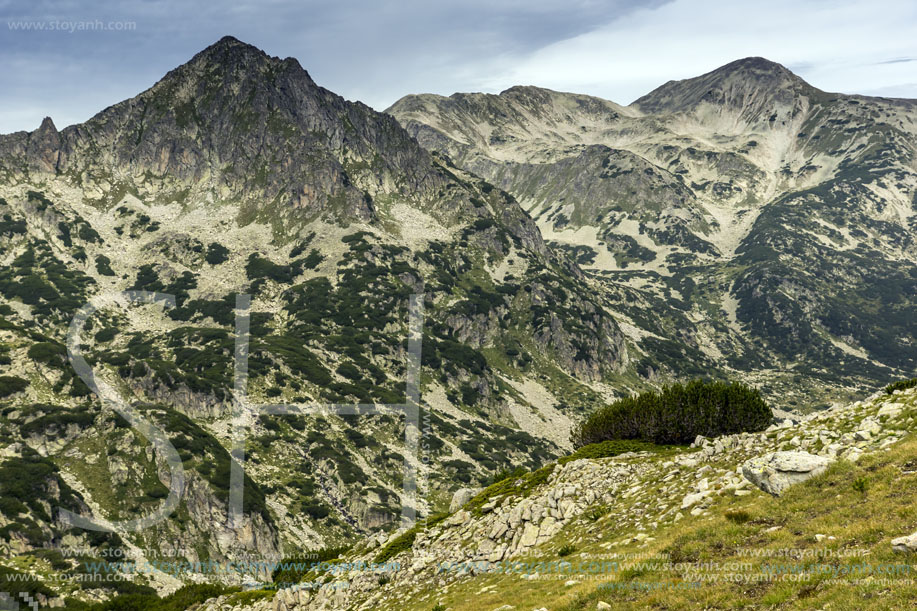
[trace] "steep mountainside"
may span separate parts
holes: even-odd
[[[917,204],[917,101],[828,94],[810,86],[783,67],[760,58],[748,58],[693,79],[667,83],[625,108],[603,100],[530,87],[516,87],[499,94],[409,95],[388,109],[423,144],[513,194],[536,220],[548,242],[564,249],[600,284],[609,308],[639,352],[636,371],[651,379],[659,374],[679,376],[713,370],[738,371],[786,407],[809,408],[902,374],[911,375],[917,365],[915,331],[917,263],[915,211]]]
[[[0,136],[0,467],[19,477],[35,472],[34,503],[0,506],[0,543],[9,553],[28,554],[63,545],[132,545],[152,558],[223,559],[310,549],[399,525],[405,465],[418,469],[420,516],[446,505],[458,486],[480,484],[502,469],[537,466],[566,447],[571,419],[602,400],[603,380],[625,375],[628,357],[623,335],[575,263],[545,244],[537,227],[512,196],[419,146],[395,119],[321,89],[293,59],[280,60],[226,37],[140,94],[60,132],[48,118],[36,132]],[[405,424],[398,416],[276,416],[247,412],[245,521],[228,522],[236,294],[253,294],[247,392],[251,403],[340,404],[405,403],[409,296],[422,293],[425,310],[421,376],[422,456],[411,455],[404,446]],[[75,312],[92,298],[99,309],[82,332],[83,354],[95,371],[140,418],[164,431],[185,470],[176,517],[139,533],[117,532],[118,544],[60,522],[54,498],[71,511],[113,522],[149,515],[167,498],[175,473],[146,437],[93,395],[69,363],[65,336]],[[130,304],[120,293],[133,290],[173,294],[175,307]],[[166,574],[149,577],[157,586],[172,583]]]

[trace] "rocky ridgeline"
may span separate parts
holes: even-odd
[[[488,562],[526,559],[555,561],[560,545],[594,541],[609,529],[630,534],[599,545],[609,550],[624,544],[651,543],[655,529],[676,523],[687,515],[706,516],[718,497],[761,494],[757,487],[778,496],[786,487],[820,473],[835,459],[857,461],[864,453],[878,451],[900,440],[913,427],[917,408],[917,388],[888,395],[878,393],[865,400],[801,417],[789,416],[760,433],[746,433],[711,439],[699,437],[689,450],[675,454],[627,453],[612,458],[575,460],[555,467],[544,483],[521,495],[469,503],[438,524],[417,534],[411,549],[394,557],[401,570],[384,574],[357,570],[339,575],[318,590],[294,589],[280,590],[273,600],[260,601],[250,608],[281,611],[390,608],[424,599],[424,592],[449,590],[451,585],[474,576]],[[240,605],[226,605],[226,598],[211,600],[206,609],[244,608]],[[377,549],[366,549],[357,561],[373,562]],[[903,551],[917,536],[895,541]],[[577,522],[582,528],[564,530]],[[524,579],[535,579],[537,575],[520,575]]]

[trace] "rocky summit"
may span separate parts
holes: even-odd
[[[917,102],[821,92],[780,65],[758,57],[740,60],[697,78],[667,83],[626,107],[594,97],[522,86],[491,94],[410,95],[382,113],[321,88],[295,59],[276,57],[226,36],[133,97],[61,130],[47,117],[36,130],[0,136],[0,607],[24,604],[82,610],[527,609],[689,608],[699,596],[709,608],[856,608],[863,599],[882,608],[901,608],[917,594],[912,584],[878,582],[891,566],[907,566],[917,548],[915,453],[917,291]],[[657,404],[704,433],[664,445],[639,431],[646,410],[617,425],[631,434],[600,438],[624,397],[639,406],[657,391],[680,400]],[[761,422],[721,425],[753,396]],[[584,445],[575,432],[589,418],[600,441]]]

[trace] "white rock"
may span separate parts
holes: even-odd
[[[531,547],[536,543],[539,532],[539,527],[533,523],[529,522],[526,524],[519,543],[520,547]]]
[[[917,532],[908,536],[896,538],[890,542],[894,551],[906,553],[911,553],[917,551]]]
[[[460,488],[454,493],[449,510],[451,514],[459,509],[480,492],[484,489],[481,488]]]
[[[707,491],[701,491],[703,492],[694,493],[686,495],[683,500],[681,505],[681,509],[686,509],[702,501],[707,495]]]
[[[773,495],[778,496],[787,488],[824,472],[831,462],[829,458],[799,451],[780,451],[748,460],[742,467],[744,477],[764,491]]]
[[[881,418],[884,417],[893,418],[898,416],[902,411],[904,407],[902,404],[895,403],[891,403],[885,405],[879,409],[876,415]]]

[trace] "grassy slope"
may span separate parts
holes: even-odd
[[[814,574],[747,583],[727,581],[724,574],[758,575],[765,573],[765,565],[788,567],[782,573],[804,569],[821,571],[827,565],[840,572],[846,567],[907,565],[915,559],[892,551],[889,540],[913,532],[917,526],[917,474],[902,474],[902,470],[914,470],[917,463],[917,436],[911,435],[886,450],[866,455],[856,464],[840,460],[824,474],[790,489],[779,499],[756,491],[748,497],[718,496],[707,517],[688,517],[677,523],[654,531],[650,542],[629,541],[608,551],[601,547],[631,534],[616,530],[613,515],[592,525],[589,519],[579,522],[558,538],[569,540],[585,534],[587,543],[562,559],[556,553],[525,559],[550,561],[613,560],[617,552],[621,570],[593,578],[570,574],[525,581],[518,575],[483,575],[434,593],[410,608],[421,610],[440,602],[452,610],[494,609],[509,603],[518,609],[593,610],[603,600],[616,609],[816,609],[910,609],[917,598],[917,585],[907,583],[914,575],[872,575],[850,571],[847,575]],[[698,579],[711,580],[691,589],[668,589],[668,585],[696,581],[683,568],[664,567],[666,558],[672,563],[720,563],[721,571],[707,568]],[[776,555],[770,558],[741,556],[741,549],[759,550]],[[803,557],[782,557],[783,549],[802,550]],[[833,535],[836,539],[816,542],[815,534]],[[843,554],[866,552],[862,556],[837,557],[838,549]],[[619,559],[629,554],[639,554],[631,563]],[[608,582],[620,584],[616,590],[601,587]],[[862,478],[865,492],[853,483]],[[727,567],[728,563],[747,563],[741,567]]]

